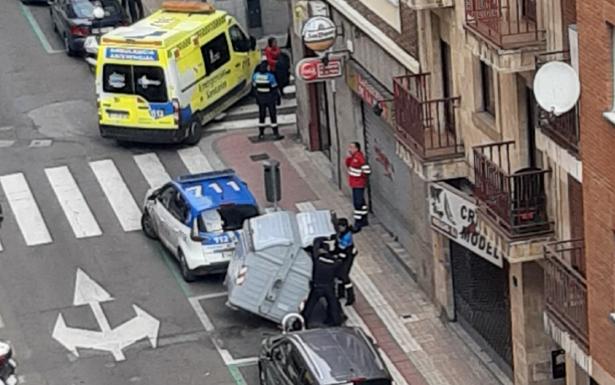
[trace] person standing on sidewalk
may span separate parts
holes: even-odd
[[[335,278],[338,273],[340,266],[340,261],[334,256],[335,246],[335,240],[322,237],[314,239],[312,256],[313,262],[313,268],[312,279],[310,283],[310,292],[303,311],[303,316],[308,327],[314,320],[314,311],[324,297],[326,302],[326,317],[324,323],[328,326],[339,326],[343,323],[341,306],[335,292]]]
[[[256,99],[259,109],[259,122],[258,126],[259,130],[258,140],[264,140],[264,131],[266,126],[265,121],[268,110],[270,118],[274,139],[280,139],[277,122],[277,104],[281,101],[277,82],[274,75],[268,69],[268,65],[267,61],[262,61],[253,76],[252,82],[256,92]]]
[[[353,241],[352,230],[347,219],[345,218],[340,218],[337,223],[337,234],[336,255],[340,262],[340,266],[337,277],[338,281],[337,292],[338,298],[346,298],[345,306],[351,306],[355,301],[354,287],[350,278],[350,273],[354,260],[358,253]]]
[[[345,161],[348,173],[348,178],[349,184],[352,190],[352,195],[354,210],[354,223],[353,228],[356,233],[363,227],[368,225],[367,214],[368,216],[368,207],[365,200],[365,190],[368,181],[368,177],[371,173],[371,168],[366,162],[364,154],[361,151],[361,145],[357,142],[352,142],[349,146],[348,155]]]
[[[281,53],[281,51],[277,43],[277,39],[274,37],[270,37],[268,40],[268,44],[264,51],[264,54],[268,64],[270,72],[275,73],[276,69],[276,65]]]

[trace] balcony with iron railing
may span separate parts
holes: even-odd
[[[396,120],[396,135],[399,141],[422,159],[428,161],[459,157],[464,157],[464,148],[459,135],[459,130],[456,117],[456,112],[460,102],[460,97],[451,97],[435,99],[431,99],[428,84],[428,74],[418,74],[394,78],[394,101]]]
[[[571,153],[578,158],[579,154],[580,135],[579,130],[579,123],[578,106],[567,112],[561,115],[557,116],[543,109],[538,105],[536,105],[537,117],[537,124],[543,133],[557,144]],[[570,65],[570,56],[569,51],[559,51],[555,52],[549,52],[536,56],[536,68],[538,69],[543,65],[552,61],[562,61]]]
[[[475,194],[480,203],[480,207],[497,226],[502,229],[509,239],[525,238],[548,234],[552,229],[552,223],[548,220],[547,209],[547,198],[545,188],[545,175],[551,171],[532,168],[527,168],[511,173],[511,156],[510,151],[515,142],[509,141],[473,147],[473,152],[475,184]]]
[[[465,27],[501,49],[508,50],[543,44],[545,38],[545,34],[538,21],[537,0],[465,0]]]
[[[577,342],[582,349],[588,352],[588,327],[587,304],[587,286],[585,274],[585,264],[583,240],[569,240],[550,243],[544,247],[545,263],[544,275],[545,303],[547,314]]]

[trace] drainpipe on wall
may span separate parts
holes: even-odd
[[[336,98],[336,83],[335,79],[331,79],[331,86],[333,109],[333,114],[335,130],[336,141],[337,155],[337,177],[338,189],[342,190],[341,169],[341,153],[339,132],[337,115]]]

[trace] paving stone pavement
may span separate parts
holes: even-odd
[[[496,370],[490,370],[467,346],[451,327],[439,318],[439,313],[432,303],[385,245],[392,240],[376,219],[370,221],[371,225],[355,236],[359,254],[353,269],[353,281],[385,324],[401,349],[422,377],[410,377],[409,384],[424,384],[423,378],[430,385],[491,385],[510,384],[510,380]],[[343,194],[332,181],[329,164],[321,153],[312,153],[305,151],[304,146],[296,140],[292,140],[287,130],[287,139],[274,144],[296,169],[298,174],[306,180],[319,199],[315,203],[315,207],[333,209],[341,216],[351,217],[352,209],[350,198]]]

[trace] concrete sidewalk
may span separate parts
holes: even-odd
[[[453,324],[441,322],[436,309],[407,272],[387,245],[394,242],[378,223],[377,218],[373,218],[369,226],[355,236],[359,254],[352,271],[354,282],[359,291],[357,302],[348,313],[357,313],[401,376],[411,385],[489,385],[510,384],[510,380],[477,349],[471,350],[461,331]],[[283,131],[287,138],[278,142],[252,143],[247,139],[247,135],[254,135],[254,130],[212,135],[204,139],[201,144],[205,151],[215,152],[227,166],[233,167],[242,175],[247,175],[247,181],[254,189],[257,196],[262,203],[262,166],[259,160],[266,156],[280,161],[283,179],[283,198],[281,206],[290,210],[305,204],[325,209],[333,209],[341,216],[351,217],[352,209],[349,198],[343,195],[331,181],[330,165],[321,153],[306,152],[303,145],[293,140],[294,129],[288,129]]]

